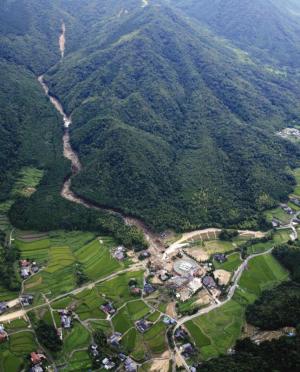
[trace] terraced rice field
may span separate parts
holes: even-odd
[[[9,337],[9,341],[0,345],[0,370],[2,371],[13,372],[22,370],[23,367],[27,368],[28,366],[27,356],[33,351],[36,351],[37,347],[33,333],[29,331],[25,331],[18,333],[14,334]]]
[[[143,282],[143,271],[138,271],[134,272],[130,272],[124,273],[112,279],[99,284],[96,286],[101,294],[105,295],[105,297],[112,300],[116,307],[119,307],[126,302],[135,298],[130,292],[128,284],[130,280],[134,278],[137,282],[140,287],[142,286]]]
[[[75,254],[76,260],[82,264],[86,274],[92,281],[106,276],[111,273],[118,270],[122,267],[120,263],[112,257],[111,252],[109,248],[113,246],[111,239],[104,246],[104,243],[101,244],[99,240],[95,240],[76,251]],[[104,241],[101,239],[102,242]]]
[[[94,281],[121,269],[124,267],[124,263],[120,263],[111,256],[111,248],[116,245],[113,239],[105,237],[95,239],[94,234],[76,232],[66,233],[62,231],[49,233],[48,235],[42,234],[35,234],[31,232],[19,234],[15,242],[20,251],[22,258],[27,258],[38,262],[43,268],[40,272],[28,279],[25,284],[25,290],[36,294],[41,292],[47,294],[51,298],[70,291],[77,287],[76,280],[76,273],[78,265],[87,277],[89,281]]]
[[[125,348],[128,353],[134,358],[139,361],[143,361],[146,354],[154,356],[159,355],[165,351],[167,347],[165,338],[166,328],[162,322],[158,322],[152,326],[145,334],[141,334],[134,328],[130,329],[122,339],[122,344]]]
[[[248,267],[243,274],[239,283],[239,287],[232,300],[220,307],[185,324],[195,341],[196,345],[200,348],[201,356],[205,360],[225,352],[233,345],[240,334],[244,319],[245,309],[248,304],[255,301],[264,289],[270,288],[287,279],[288,275],[279,263],[275,260],[271,254],[256,257],[250,261]]]
[[[65,372],[84,371],[89,371],[92,366],[91,358],[90,357],[87,351],[78,351],[74,353],[72,357],[68,362],[67,366],[63,367],[61,370]]]

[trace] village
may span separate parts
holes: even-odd
[[[267,241],[266,233],[250,231],[227,231],[235,234],[227,241],[222,241],[223,230],[211,228],[192,232],[172,237],[169,233],[165,233],[151,241],[148,249],[140,251],[129,250],[121,245],[113,247],[110,251],[111,258],[116,261],[122,263],[129,261],[133,267],[143,268],[143,282],[132,277],[128,282],[127,290],[132,298],[140,299],[153,310],[145,316],[140,317],[133,322],[133,326],[138,334],[146,336],[151,329],[156,327],[158,321],[150,314],[154,314],[153,301],[158,303],[162,300],[166,305],[166,310],[160,310],[159,320],[170,332],[170,339],[184,366],[200,352],[185,325],[185,320],[198,315],[198,311],[221,306],[224,300],[233,293],[233,289],[242,272],[248,268],[239,245],[246,242]],[[89,354],[94,362],[106,370],[122,370],[131,372],[138,371],[140,364],[134,358],[123,349],[123,340],[126,334],[113,328],[113,332],[106,334],[104,342],[107,347],[103,348],[93,341],[88,346]],[[7,316],[11,320],[10,314],[26,318],[27,312],[36,307],[46,305],[35,305],[35,294],[23,290],[18,298],[14,300],[0,303],[0,316]],[[76,311],[76,307],[68,306],[54,310],[59,316],[59,321],[56,325],[57,335],[62,342],[67,338],[76,324],[83,322]],[[277,208],[287,217],[285,222],[274,217],[271,221],[275,232],[287,229],[291,232],[290,238],[294,239],[297,235],[298,213],[289,204],[282,204]],[[33,259],[20,259],[18,268],[20,276],[24,283],[42,271],[43,267],[40,262]],[[51,363],[46,353],[42,349],[31,350],[29,357],[32,372],[41,372],[47,370]],[[105,301],[99,302],[98,307],[106,317],[106,321],[113,325],[120,312],[120,306],[108,297]],[[0,317],[0,343],[6,343],[10,336],[6,327],[6,322]],[[289,201],[298,206],[300,203],[298,198],[291,197]],[[76,293],[81,292],[80,287],[72,291]],[[191,371],[195,371],[193,364],[189,367]],[[103,240],[99,239],[100,247]],[[237,263],[232,267],[232,261]]]

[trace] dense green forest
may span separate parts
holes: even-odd
[[[219,357],[221,358],[214,359],[201,365],[197,370],[207,372],[221,372],[225,371],[240,372],[251,372],[255,371],[266,372],[276,371],[283,372],[289,372],[298,371],[300,364],[300,340],[299,331],[298,329],[296,337],[283,337],[278,340],[267,341],[257,345],[253,343],[248,339],[237,342],[234,355]]]
[[[283,244],[276,247],[275,248],[272,253],[276,258],[284,267],[290,271],[290,275],[292,280],[300,284],[300,241],[298,240],[292,242],[291,241],[286,244]]]
[[[6,199],[20,169],[25,165],[31,165],[45,172],[38,190],[30,198],[17,200],[10,213],[11,221],[19,227],[45,230],[58,227],[78,228],[84,220],[84,226],[106,230],[114,217],[101,214],[96,219],[94,214],[61,199],[59,192],[62,183],[69,171],[69,164],[62,157],[61,120],[50,106],[35,78],[43,72],[52,93],[60,99],[66,111],[72,114],[71,140],[83,164],[83,170],[73,181],[72,186],[76,192],[86,198],[141,218],[157,231],[170,227],[180,230],[212,225],[219,226],[253,228],[265,226],[260,212],[284,199],[296,184],[288,168],[298,166],[299,148],[275,136],[276,130],[300,119],[300,89],[297,80],[262,65],[248,57],[241,49],[218,37],[197,21],[188,20],[172,2],[156,1],[144,8],[134,0],[75,0],[9,1],[1,2],[1,58],[3,71],[0,91],[1,107],[1,164],[0,195],[2,200]],[[64,60],[59,59],[58,40],[62,19],[66,25],[66,51]],[[273,12],[275,18],[280,16]]]
[[[285,327],[296,327],[300,322],[300,284],[292,282],[287,282],[271,290],[265,291],[259,299],[253,304],[248,306],[246,313],[246,321],[262,329],[271,330],[276,330]]]
[[[188,22],[172,9],[150,7],[139,9],[103,25],[103,19],[91,21],[91,30],[84,35],[85,43],[69,53],[62,62],[48,72],[46,78],[52,93],[60,98],[68,113],[72,112],[73,124],[71,131],[72,144],[79,154],[84,167],[80,175],[74,179],[73,186],[77,193],[104,205],[117,207],[142,218],[148,225],[160,230],[169,227],[184,229],[213,225],[235,226],[244,221],[243,227],[256,227],[262,210],[283,199],[293,186],[293,179],[286,170],[286,165],[296,165],[298,149],[274,136],[275,128],[299,117],[298,86],[292,81],[268,71],[257,65],[243,60],[231,46],[219,41],[207,30]]]
[[[250,53],[252,57],[257,58],[261,61],[270,65],[274,64],[289,68],[300,68],[300,42],[298,37],[300,30],[300,8],[298,0],[165,0],[169,3],[177,7],[190,16],[202,22],[219,35],[229,40],[235,45]]]

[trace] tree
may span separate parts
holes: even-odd
[[[36,332],[38,338],[41,344],[51,351],[57,352],[61,350],[62,348],[62,342],[59,336],[58,335],[56,328],[52,325],[48,325],[45,321],[41,320],[40,320],[37,325]]]

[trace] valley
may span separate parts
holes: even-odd
[[[0,189],[0,372],[85,371],[156,372],[242,370],[248,354],[252,370],[269,370],[260,360],[276,363],[277,356],[284,365],[284,348],[293,350],[297,361],[300,316],[297,310],[299,298],[300,224],[300,149],[293,137],[299,134],[287,125],[300,119],[298,78],[290,79],[292,68],[282,75],[274,72],[285,58],[264,59],[264,54],[247,46],[243,52],[240,41],[220,38],[221,30],[215,30],[214,18],[208,20],[206,30],[192,13],[195,5],[192,1],[186,12],[180,0],[136,0],[48,1],[46,14],[36,0],[21,4],[20,9],[28,18],[28,24],[17,17],[11,19],[21,25],[17,37],[12,36],[9,17],[3,38],[3,65],[8,74],[0,94],[0,102],[10,96],[15,100],[5,108],[16,125],[9,128],[6,111],[0,111],[0,121],[8,164],[1,164]],[[8,1],[2,12],[14,13]],[[287,302],[292,308],[284,314]]]

